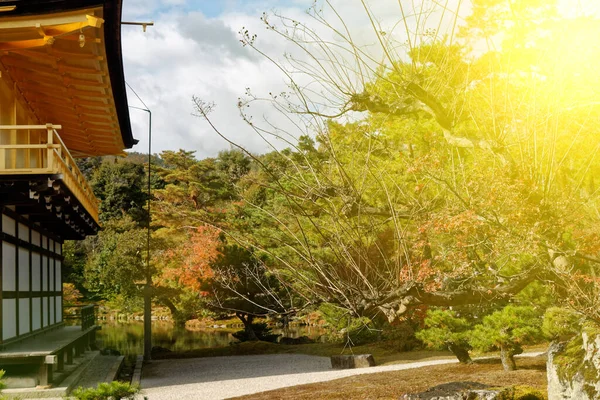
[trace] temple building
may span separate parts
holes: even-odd
[[[0,2],[0,334],[0,368],[12,364],[39,364],[38,386],[52,384],[52,373],[60,370],[86,347],[95,330],[94,318],[88,314],[80,327],[65,327],[63,319],[62,276],[62,247],[65,240],[79,240],[99,230],[98,201],[75,162],[75,158],[119,154],[136,143],[131,132],[121,53],[121,0],[15,0]]]

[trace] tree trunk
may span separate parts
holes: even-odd
[[[448,344],[448,349],[456,356],[460,363],[467,364],[471,364],[472,360],[466,347],[459,344],[453,343],[452,342]]]
[[[378,342],[383,341],[383,335],[384,327],[388,326],[389,322],[386,316],[380,313],[377,313],[379,314],[375,316],[371,318],[370,318],[372,322],[374,328],[377,333],[377,340]]]
[[[186,315],[182,315],[182,312],[180,312],[171,300],[167,298],[160,298],[159,296],[159,301],[169,309],[173,320],[176,327],[180,328],[184,328],[187,321]]]
[[[259,340],[257,336],[252,327],[252,324],[254,317],[253,315],[244,314],[237,311],[236,316],[243,322],[244,326],[244,330],[248,338],[248,341],[257,341]]]
[[[522,353],[522,348],[518,345],[502,345],[500,349],[501,351],[500,355],[503,367],[505,371],[512,371],[517,369],[515,361],[514,356]]]

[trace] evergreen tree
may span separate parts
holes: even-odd
[[[473,347],[483,351],[488,351],[496,348],[500,349],[500,354],[503,367],[506,371],[515,370],[516,366],[514,356],[523,353],[522,345],[534,343],[542,338],[540,313],[532,307],[510,305],[483,318],[482,324],[476,325],[470,336],[470,343]]]
[[[425,329],[416,333],[416,337],[429,347],[436,349],[448,349],[454,354],[461,363],[471,363],[472,361],[469,352],[471,348],[469,341],[470,334],[473,324],[463,317],[460,317],[457,312],[450,310],[428,310],[427,315],[424,321]]]

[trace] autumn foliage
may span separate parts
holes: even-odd
[[[211,263],[216,260],[220,253],[218,248],[221,244],[219,237],[219,233],[216,229],[206,226],[202,226],[189,230],[186,235],[185,240],[177,247],[168,249],[165,253],[165,259],[168,266],[161,272],[164,279],[177,282],[180,285],[199,293],[204,280],[212,278],[214,274],[211,268]]]

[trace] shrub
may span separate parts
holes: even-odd
[[[416,333],[416,337],[424,343],[428,347],[436,349],[448,349],[454,354],[461,363],[468,363],[472,362],[468,352],[471,348],[468,342],[469,332],[473,324],[468,322],[466,318],[460,318],[455,311],[449,310],[428,310],[424,323],[426,328]]]
[[[2,380],[5,373],[5,371],[4,370],[0,370],[0,400],[4,400],[5,398],[1,393],[2,391],[6,386]]]
[[[110,383],[101,383],[95,388],[85,388],[79,387],[71,393],[71,396],[78,400],[110,400],[131,399],[135,399],[140,390],[138,386],[133,386],[126,382],[114,381]]]
[[[389,342],[391,347],[398,351],[410,351],[422,347],[422,343],[415,337],[415,331],[409,322],[401,322],[393,325],[383,331],[383,339],[388,342]]]
[[[81,304],[81,300],[83,299],[83,296],[79,290],[77,289],[73,283],[63,283],[63,302],[68,305],[76,305]]]
[[[572,310],[556,307],[552,307],[547,310],[543,318],[542,331],[544,335],[551,340],[566,339],[574,336],[581,331],[582,321],[582,317]]]
[[[521,354],[523,344],[533,343],[541,338],[542,334],[540,327],[541,323],[539,314],[533,307],[509,305],[503,309],[485,317],[482,324],[476,326],[470,337],[470,344],[474,347],[481,350],[489,350],[495,348],[499,348],[501,352],[501,358],[503,366],[505,370],[512,370],[516,369],[516,365],[514,361],[514,355]]]

